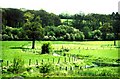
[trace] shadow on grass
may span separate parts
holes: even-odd
[[[30,49],[30,48],[18,47],[10,47],[10,49]]]
[[[116,46],[115,48],[120,48],[120,46]]]

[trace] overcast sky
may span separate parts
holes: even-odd
[[[57,14],[64,13],[62,12],[67,12],[71,14],[82,12],[87,13],[94,13],[107,14],[111,14],[113,12],[117,12],[118,10],[118,3],[120,0],[0,0],[0,7],[5,8],[22,8],[38,10],[43,9],[47,11],[47,12],[51,12]]]

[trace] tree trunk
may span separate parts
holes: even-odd
[[[116,33],[114,31],[114,46],[116,46]]]
[[[35,47],[35,39],[33,39],[32,44],[32,49],[36,48]]]
[[[116,40],[114,40],[114,46],[116,46]]]

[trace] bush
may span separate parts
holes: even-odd
[[[77,41],[84,40],[84,36],[85,37],[83,33],[84,32],[79,32],[75,34],[75,40]]]
[[[114,33],[110,33],[106,35],[106,39],[109,40],[113,40],[114,38]]]
[[[8,72],[17,73],[22,72],[24,69],[24,61],[21,59],[23,58],[17,57],[13,59],[15,60],[14,61],[12,65],[8,67],[10,68],[7,69]]]
[[[64,40],[67,41],[71,40],[69,32],[68,34],[67,32],[65,36],[64,34]]]
[[[41,54],[49,54],[51,50],[51,44],[49,43],[44,43],[42,46],[42,50]]]
[[[46,64],[42,64],[40,67],[40,73],[49,73],[51,71],[52,67],[53,66],[49,63],[44,63]]]
[[[69,52],[69,50],[70,49],[66,48],[62,50],[65,52]]]
[[[3,34],[2,37],[3,40],[8,40],[10,38],[7,34]]]
[[[100,30],[94,30],[93,32],[93,36],[94,40],[101,40],[101,36],[102,34]]]
[[[61,36],[56,39],[59,41],[63,41],[64,39],[65,38]]]

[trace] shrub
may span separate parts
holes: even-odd
[[[40,69],[40,73],[49,73],[51,71],[52,67],[53,66],[49,63],[44,63],[46,64],[42,64],[39,69]]]
[[[40,73],[43,73],[43,77],[45,77],[46,73],[50,73],[50,70],[51,72],[53,68],[51,67],[53,67],[52,64],[48,63],[43,63],[45,64],[42,64],[39,68]]]
[[[64,34],[64,40],[68,41],[72,38],[70,38],[70,34],[68,33],[67,32],[65,36]]]
[[[41,54],[47,54],[45,53],[49,54],[51,50],[51,44],[49,43],[44,43],[42,46],[42,50]]]
[[[28,67],[25,69],[29,72],[32,68],[33,67]]]
[[[13,59],[15,60],[14,61],[12,65],[8,67],[10,68],[7,69],[7,71],[14,73],[18,73],[23,71],[24,69],[24,61],[21,59],[23,58],[17,57]]]
[[[2,73],[7,73],[7,68],[8,67],[4,66],[2,68]]]
[[[2,37],[3,40],[8,40],[10,38],[7,34],[3,34]]]
[[[48,36],[44,36],[43,40],[44,39],[45,40],[49,40],[49,37]]]
[[[56,37],[54,36],[49,36],[49,40],[53,40],[51,41],[56,40]]]
[[[106,35],[106,39],[109,40],[113,40],[114,38],[114,33],[109,33]]]
[[[64,49],[63,50],[63,51],[68,52],[70,51],[68,50],[70,49],[66,48]]]
[[[59,41],[63,41],[64,39],[64,37],[60,36],[61,37],[57,37],[58,42]]]
[[[29,75],[30,74],[26,71],[24,72],[19,76],[25,77],[28,77]]]
[[[84,36],[85,37],[83,33],[84,32],[78,32],[80,33],[76,33],[75,36],[75,40],[80,41],[80,40],[84,40]]]

